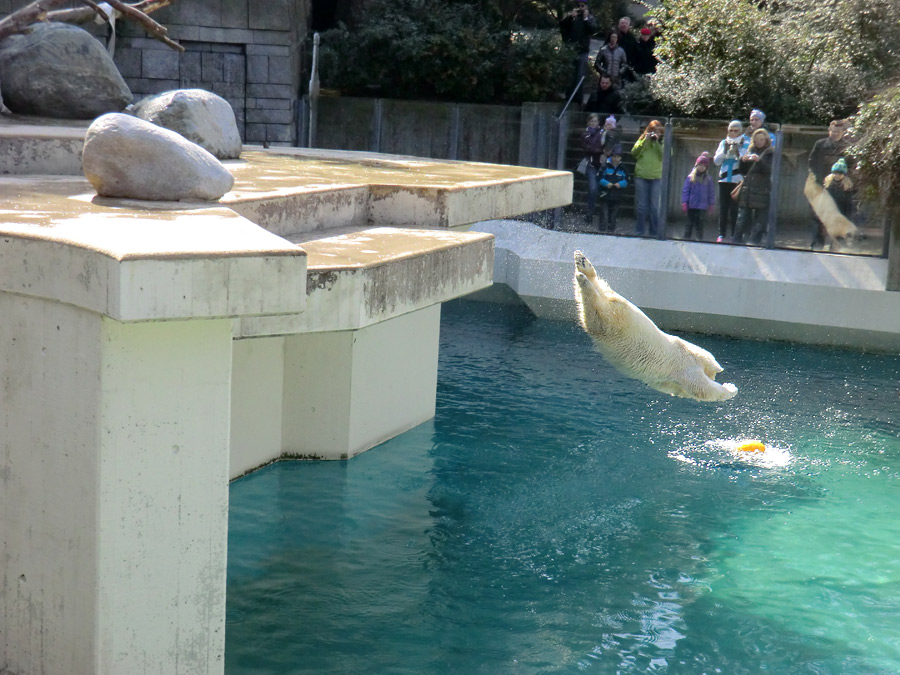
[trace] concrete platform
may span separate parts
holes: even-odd
[[[472,222],[562,206],[571,199],[572,174],[524,168],[348,153],[252,148],[226,166],[236,175],[234,189],[217,203],[158,203],[98,198],[80,172],[84,127],[0,119],[0,289],[0,561],[1,668],[11,675],[154,672],[191,675],[223,673],[229,479],[284,457],[350,458],[434,415],[441,302],[492,285],[493,236],[464,230]]]

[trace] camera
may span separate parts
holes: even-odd
[[[652,141],[657,141],[659,140],[659,136],[657,133],[653,132],[648,135],[648,138]]]
[[[735,159],[739,158],[741,142],[740,140],[726,140],[726,151],[725,156],[729,159]]]

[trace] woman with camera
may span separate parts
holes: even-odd
[[[736,202],[729,196],[743,177],[738,170],[738,161],[750,144],[743,134],[743,128],[740,120],[733,120],[728,124],[726,136],[719,144],[713,158],[714,165],[720,167],[718,183],[719,223],[719,235],[716,241],[721,244],[728,237],[733,236],[737,217],[738,207]]]
[[[631,153],[636,162],[634,171],[636,224],[634,233],[643,237],[646,225],[649,216],[649,234],[657,237],[659,226],[659,206],[661,187],[664,126],[659,120],[653,120],[647,126],[644,132],[632,147]]]

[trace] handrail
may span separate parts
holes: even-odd
[[[585,79],[584,75],[581,77],[561,112],[555,116],[557,120],[561,119],[564,114],[565,114],[575,95],[581,90],[581,86]]]

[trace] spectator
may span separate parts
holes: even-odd
[[[728,124],[726,136],[719,144],[712,160],[716,166],[720,167],[718,180],[719,204],[719,235],[716,240],[719,243],[724,242],[726,237],[733,237],[738,210],[737,202],[729,197],[731,193],[742,178],[737,168],[739,159],[744,153],[748,144],[743,133],[742,123],[738,120],[733,120]]]
[[[681,200],[682,210],[687,216],[687,222],[683,239],[690,239],[693,232],[699,242],[703,240],[704,222],[706,212],[713,210],[715,202],[715,182],[708,173],[709,159],[707,154],[703,153],[698,157],[692,170],[687,176],[683,185]]]
[[[831,120],[827,138],[816,141],[809,156],[808,163],[809,172],[818,185],[823,186],[827,174],[836,161],[842,158],[846,160],[849,140],[846,136],[847,122],[842,119]],[[825,244],[826,230],[820,219],[814,213],[811,231],[812,236],[810,248],[821,247]]]
[[[613,115],[609,115],[604,122],[605,139],[606,146],[609,148],[616,145],[620,145],[620,136],[617,130],[617,118]]]
[[[744,237],[749,232],[748,243],[759,245],[766,232],[771,193],[771,174],[774,152],[768,130],[759,127],[752,134],[749,148],[739,161],[737,171],[744,176],[738,197],[739,213],[733,243],[743,243]]]
[[[563,41],[572,47],[576,55],[573,62],[574,70],[572,83],[567,93],[570,97],[579,89],[579,85],[587,73],[587,67],[589,60],[590,43],[591,37],[597,30],[596,21],[588,9],[587,0],[575,0],[571,5],[571,9],[561,20],[559,25]]]
[[[851,179],[847,176],[848,170],[848,166],[844,158],[840,157],[834,164],[831,169],[831,173],[824,179],[824,188],[828,191],[842,215],[851,220],[853,213],[853,195],[854,185]]]
[[[627,16],[622,16],[618,22],[616,30],[619,45],[625,52],[627,61],[630,65],[634,62],[635,50],[637,45],[637,41],[631,30],[632,24],[631,18]]]
[[[588,161],[585,174],[588,182],[588,196],[587,209],[584,219],[586,224],[592,224],[598,189],[598,173],[605,167],[608,149],[606,144],[608,133],[600,126],[598,114],[591,114],[588,119],[588,123],[584,133],[582,143],[586,158]]]
[[[748,145],[751,141],[752,134],[759,128],[764,128],[764,124],[766,117],[765,113],[758,109],[753,109],[750,114],[748,130],[745,133],[746,141]],[[770,138],[771,145],[775,147],[775,135],[767,131]]]
[[[656,72],[657,62],[655,55],[655,42],[652,28],[646,26],[640,29],[640,36],[634,50],[634,54],[630,61],[632,68],[637,75],[648,75]]]
[[[616,86],[620,86],[622,77],[627,63],[627,59],[625,51],[618,43],[618,36],[616,32],[612,32],[608,35],[606,44],[599,51],[594,64],[595,69],[602,75],[608,75]]]
[[[614,233],[617,226],[617,215],[622,197],[622,192],[628,185],[628,175],[622,161],[622,147],[617,144],[611,148],[610,154],[604,169],[600,174],[599,184],[602,190],[600,194],[601,203],[605,208],[601,210],[601,221],[605,214],[605,224],[601,222],[600,232]]]
[[[601,75],[599,81],[597,90],[588,105],[588,109],[592,112],[615,114],[621,114],[623,111],[620,94],[618,88],[612,83],[612,78],[607,75]]]
[[[647,125],[644,132],[634,144],[631,153],[636,162],[635,167],[635,202],[636,220],[635,233],[640,236],[644,236],[645,226],[649,218],[649,232],[651,236],[657,236],[659,232],[659,210],[664,134],[664,125],[656,119]]]

